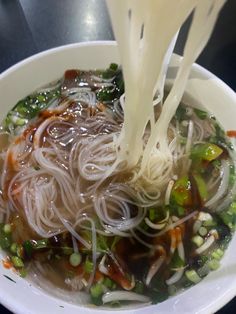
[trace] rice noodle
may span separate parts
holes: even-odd
[[[82,217],[81,220],[83,221],[87,221],[89,222],[91,226],[92,238],[92,256],[93,266],[93,270],[89,278],[87,285],[87,289],[89,290],[93,282],[95,274],[96,268],[97,249],[97,240],[95,224],[93,220],[91,218],[87,217]],[[74,226],[74,228],[75,228],[78,221],[77,222]],[[86,242],[83,239],[84,243]],[[86,247],[88,248],[87,245]]]
[[[153,229],[160,230],[164,228],[167,222],[163,223],[153,224],[155,223],[152,223],[146,216],[145,220],[146,224]]]
[[[196,254],[201,254],[205,251],[215,242],[215,238],[214,235],[210,235],[204,243],[205,244],[203,244],[198,248],[195,250]]]
[[[188,126],[188,132],[186,146],[185,148],[186,154],[189,154],[192,142],[193,132],[194,128],[192,127],[194,127],[193,122],[194,121],[190,120]]]
[[[149,285],[153,277],[157,272],[162,265],[165,259],[164,256],[160,256],[151,266],[148,272],[145,283],[146,283],[147,287]]]
[[[54,210],[64,226],[71,234],[73,236],[88,249],[91,249],[91,245],[80,236],[74,229],[69,222],[66,221],[61,215],[55,206],[52,203],[52,207],[53,205]]]
[[[179,281],[182,277],[184,272],[184,267],[182,267],[182,268],[178,270],[167,280],[166,281],[167,286],[172,285]],[[180,236],[180,241],[178,245],[178,254],[182,261],[185,262],[185,255],[183,243],[181,238]]]
[[[217,231],[213,229],[209,232],[209,236],[206,240],[200,247],[195,250],[196,254],[201,254],[207,250],[209,249],[209,248],[215,241],[218,237],[218,235]]]
[[[179,219],[175,222],[170,224],[163,230],[158,233],[157,236],[160,236],[167,232],[168,230],[173,229],[178,226],[179,226],[185,222],[189,220],[195,216],[196,216],[198,212],[197,211],[193,211],[193,212],[186,216],[180,219]]]
[[[136,301],[140,302],[149,303],[150,302],[150,298],[146,296],[132,292],[122,291],[117,290],[115,291],[105,293],[102,297],[102,300],[103,304],[116,301]]]
[[[78,246],[75,238],[74,237],[73,235],[72,238],[73,249],[75,253],[78,253],[79,249],[78,251]]]
[[[165,197],[165,204],[166,206],[169,205],[170,199],[170,195],[174,184],[174,180],[170,180],[167,187]]]
[[[224,196],[227,190],[229,182],[230,168],[229,162],[228,161],[222,160],[222,164],[221,171],[222,172],[221,177],[222,179],[217,192],[216,192],[212,198],[205,203],[205,206],[211,208]]]

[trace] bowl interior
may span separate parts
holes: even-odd
[[[64,71],[71,68],[92,69],[99,69],[107,67],[112,62],[120,63],[117,48],[114,42],[96,42],[90,43],[76,44],[57,48],[34,56],[16,65],[0,75],[0,121],[17,101],[38,88],[62,76]],[[236,252],[233,248],[236,244],[236,237],[234,237],[223,259],[221,268],[217,271],[213,272],[197,285],[160,304],[145,308],[145,313],[149,314],[153,313],[212,313],[229,301],[236,293]],[[1,262],[0,267],[0,291],[0,302],[16,313],[78,313],[78,308],[83,300],[76,294],[68,301],[54,297],[25,279],[20,278],[10,270],[5,269]],[[234,92],[213,75],[199,66],[193,65],[191,74],[184,97],[184,102],[191,103],[204,107],[213,113],[226,130],[235,128],[236,104],[236,97]],[[167,75],[167,84],[170,85],[176,74],[180,60],[179,56],[173,56]],[[100,309],[83,307],[83,313],[102,313]],[[143,313],[143,308],[132,309],[123,309],[123,313]]]

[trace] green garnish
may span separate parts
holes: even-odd
[[[172,189],[171,196],[171,201],[181,206],[187,206],[191,205],[192,201],[191,192],[191,183],[187,176],[185,176],[176,181]]]
[[[20,257],[16,256],[12,256],[11,259],[12,262],[14,267],[19,268],[20,268],[24,267],[24,263],[22,259]]]
[[[211,253],[212,258],[216,259],[214,260],[219,260],[223,257],[224,253],[224,251],[219,248],[217,249]]]
[[[170,263],[170,267],[172,270],[176,270],[185,266],[185,262],[182,260],[177,251],[176,250],[172,258]]]
[[[213,259],[208,262],[208,266],[209,266],[211,270],[216,270],[220,267],[220,263],[219,260],[215,259]]]
[[[105,79],[109,79],[115,76],[118,69],[118,65],[115,63],[111,63],[108,69],[107,69],[102,73],[102,77]]]
[[[16,243],[12,243],[10,247],[10,249],[11,253],[16,254],[17,252],[17,244]]]
[[[72,255],[71,253],[69,260],[70,264],[74,267],[76,267],[81,263],[82,259],[81,255],[78,253],[73,253]]]
[[[85,262],[84,267],[85,272],[89,274],[93,271],[93,266],[94,268],[93,262],[91,261],[87,258]]]
[[[207,228],[206,228],[202,226],[201,226],[198,231],[199,235],[203,237],[207,235],[208,231]]]
[[[191,153],[191,158],[193,161],[202,160],[208,161],[212,161],[219,157],[223,152],[223,150],[218,146],[214,144],[210,143],[205,143],[203,144],[198,144],[193,147]]]
[[[194,175],[193,173],[193,176],[197,185],[200,196],[203,201],[206,201],[208,198],[208,192],[205,180],[204,180],[200,174],[195,173]]]
[[[4,227],[7,225],[1,224],[0,225],[0,247],[3,249],[9,249],[12,243],[11,234],[12,233],[7,233],[4,231]]]
[[[4,121],[4,126],[6,130],[13,130],[18,127],[21,127],[27,124],[29,120],[30,120],[36,117],[39,113],[41,111],[47,108],[50,103],[50,102],[54,97],[58,97],[60,95],[60,91],[58,89],[54,89],[56,90],[45,92],[39,92],[26,97],[18,102],[17,103],[14,108],[10,111]]]
[[[5,224],[3,228],[3,230],[6,234],[10,234],[12,230],[11,229],[11,225],[9,224]]]
[[[179,105],[176,111],[175,116],[178,121],[182,121],[186,119],[186,108],[184,106],[180,105]]]
[[[185,275],[189,281],[194,282],[192,283],[196,284],[201,281],[201,278],[200,277],[195,270],[186,270]]]
[[[199,247],[203,244],[204,240],[200,235],[196,235],[190,240],[198,247]]]
[[[143,294],[145,286],[144,288],[144,286],[143,282],[139,281],[137,281],[134,288],[134,292],[138,293],[139,294]]]
[[[199,119],[203,120],[207,118],[208,115],[207,112],[204,111],[199,109],[194,109],[195,114],[197,115]]]
[[[73,248],[71,247],[63,247],[62,250],[63,254],[66,255],[71,255],[73,252]]]
[[[92,302],[96,305],[101,305],[102,303],[102,299],[101,299],[103,292],[104,294],[104,289],[102,284],[98,283],[95,284],[91,286],[90,291]]]
[[[107,277],[106,276],[103,282],[102,282],[104,286],[105,286],[109,289],[111,290],[116,288],[116,283],[109,278]]]

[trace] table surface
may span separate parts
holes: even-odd
[[[44,50],[66,44],[77,42],[81,42],[95,40],[113,40],[114,38],[104,0],[0,0],[0,73],[14,64],[27,57]],[[236,0],[228,0],[221,13],[212,36],[206,48],[197,61],[199,63],[225,81],[232,89],[236,90]],[[181,54],[189,23],[187,20],[180,34],[179,39],[174,51]],[[231,313],[235,313],[236,309],[236,297],[229,304],[216,313],[218,314]],[[9,311],[0,305],[0,313],[5,314],[10,313]]]

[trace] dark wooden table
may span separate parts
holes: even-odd
[[[95,40],[110,40],[114,39],[104,0],[0,0],[0,72],[1,72],[21,60],[38,52],[54,47],[70,43]],[[236,0],[228,0],[221,14],[216,26],[212,37],[207,47],[197,62],[214,73],[235,90],[236,90]],[[217,314],[236,313],[236,297]],[[186,23],[175,49],[176,53],[181,53],[188,23]],[[0,314],[6,314],[11,312],[0,306]]]

